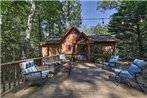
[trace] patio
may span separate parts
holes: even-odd
[[[97,65],[92,63],[80,62],[75,62],[73,66],[72,72],[70,77],[66,77],[64,76],[60,73],[54,77],[48,80],[48,82],[47,82],[41,86],[32,86],[25,88],[21,85],[15,88],[15,89],[8,93],[2,96],[2,98],[147,98],[147,94],[145,94],[139,90],[129,86],[125,84],[121,84],[118,86],[117,87],[114,81],[114,75],[112,72],[105,70],[104,71],[101,67],[101,65]]]

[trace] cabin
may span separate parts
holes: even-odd
[[[80,32],[76,27],[72,27],[60,38],[52,38],[48,41],[44,42],[41,42],[42,54],[43,57],[47,56],[51,56],[61,54],[63,53],[67,55],[71,58],[74,58],[76,60],[89,60],[93,57],[96,56],[100,57],[98,56],[108,57],[106,56],[115,54],[115,48],[117,40],[113,37],[109,35],[99,35],[87,36],[84,32]]]

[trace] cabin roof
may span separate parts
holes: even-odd
[[[110,35],[95,35],[87,36],[84,32],[80,32],[76,27],[73,27],[67,31],[64,35],[65,36],[63,36],[60,38],[55,38],[57,37],[51,38],[47,41],[43,42],[41,42],[41,45],[50,44],[58,44],[64,40],[70,33],[71,32],[74,30],[76,30],[78,34],[79,32],[79,35],[82,35],[88,38],[88,39],[93,41],[94,42],[107,42],[105,43],[110,42],[116,42],[117,40],[117,39]]]
[[[59,42],[61,38],[57,38],[53,37],[55,38],[50,38],[48,41],[48,42],[53,43],[58,43]]]
[[[110,35],[92,35],[87,37],[90,38],[95,42],[116,42],[117,40],[117,39]]]

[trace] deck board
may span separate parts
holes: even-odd
[[[59,74],[56,76],[48,80],[48,82],[47,82],[41,86],[31,86],[24,89],[24,88],[20,86],[21,87],[16,88],[10,92],[1,97],[3,98],[147,98],[147,94],[145,94],[139,90],[129,86],[125,84],[120,84],[118,87],[114,82],[114,75],[112,72],[105,70],[103,70],[100,66],[102,65],[98,65],[91,63],[86,63],[82,62],[84,63],[74,63],[71,75],[70,77],[66,77],[61,74]]]

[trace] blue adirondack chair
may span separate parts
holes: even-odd
[[[32,83],[36,83],[34,84],[38,83],[39,83],[39,84],[44,82],[42,81],[46,79],[47,80],[48,80],[48,76],[49,70],[40,71],[38,70],[36,65],[34,64],[34,60],[30,60],[28,61],[27,61],[20,63],[20,67],[22,71],[23,82],[25,85],[29,85],[27,84],[31,82]]]
[[[111,57],[108,62],[104,62],[103,64],[105,67],[116,68],[117,66],[116,67],[116,62],[120,59],[118,55],[115,55],[111,56]]]
[[[137,83],[138,87],[142,90],[142,88],[140,86],[138,81],[137,80],[138,75],[142,74],[143,70],[143,68],[147,63],[147,62],[143,61],[145,60],[135,59],[132,64],[128,67],[128,70],[118,69],[115,68],[114,71],[116,75],[115,78],[117,84],[117,86],[120,81],[120,78],[125,78],[123,79],[127,80],[127,82],[131,85],[132,85],[130,81],[131,80],[132,82],[132,80]]]

